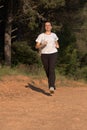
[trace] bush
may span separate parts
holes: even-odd
[[[33,51],[29,45],[28,46],[27,42],[23,41],[24,42],[14,42],[12,45],[12,64],[15,65],[19,64],[19,63],[31,65],[36,64],[40,64],[40,59],[37,53],[38,52]]]
[[[76,77],[78,79],[85,79],[87,82],[87,67],[81,67],[83,68],[79,68],[76,72],[75,78]]]

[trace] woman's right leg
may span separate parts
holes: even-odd
[[[48,79],[49,77],[49,68],[48,63],[49,65],[48,59],[48,55],[46,54],[41,54],[41,59],[46,73]]]

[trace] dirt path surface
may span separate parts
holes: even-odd
[[[65,83],[62,87],[62,83],[58,81],[59,86],[55,92],[55,94],[51,96],[47,87],[47,83],[45,79],[41,79],[40,81],[36,79],[30,79],[29,77],[23,76],[7,76],[0,80],[0,130],[87,130],[87,89],[86,84],[74,82],[72,83],[72,87],[66,86],[71,83]]]

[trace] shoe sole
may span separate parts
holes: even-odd
[[[54,90],[50,90],[50,93],[53,94],[54,94]]]

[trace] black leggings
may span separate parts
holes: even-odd
[[[55,67],[57,59],[57,53],[53,53],[51,54],[41,54],[41,59],[46,73],[48,80],[49,88],[52,87],[54,87],[55,90],[55,77],[56,79],[55,74]]]

